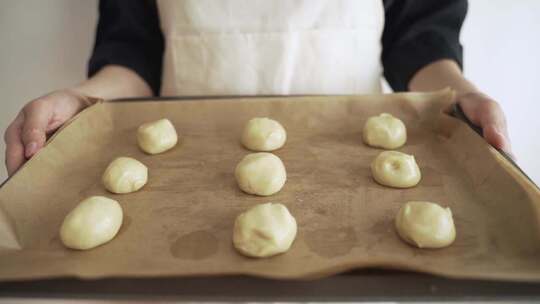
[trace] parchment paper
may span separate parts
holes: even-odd
[[[144,102],[103,102],[88,108],[63,129],[0,190],[0,280],[7,280],[70,276],[82,278],[164,276],[191,276],[241,274],[284,279],[308,279],[330,275],[354,268],[373,267],[413,270],[451,277],[531,281],[540,281],[540,195],[537,189],[465,124],[443,113],[454,99],[451,90],[428,94],[396,94],[392,95],[266,98]],[[242,126],[253,116],[268,116],[281,121],[289,134],[286,146],[274,153],[283,159],[289,179],[280,193],[270,197],[259,197],[243,193],[237,187],[233,173],[235,165],[248,151],[239,144]],[[370,176],[369,163],[381,150],[365,146],[361,140],[361,129],[367,117],[387,111],[405,121],[409,136],[407,145],[398,150],[415,155],[424,177],[417,188],[403,190],[386,188],[375,183]],[[251,259],[239,255],[232,246],[232,228],[236,215],[254,205],[270,201],[285,203],[298,221],[298,237],[288,253],[268,259]],[[105,195],[119,201],[125,213],[123,226],[114,241],[89,251],[77,251],[64,248],[58,237],[58,231],[64,217],[80,200],[92,195]],[[408,200],[429,200],[452,208],[457,229],[457,239],[451,247],[435,250],[414,248],[401,241],[395,232],[393,220],[400,206]],[[140,192],[123,195],[108,194],[101,184],[101,175],[109,162],[117,156],[132,156],[149,166],[149,182]],[[152,156],[144,154],[137,148],[135,132],[139,124],[163,117],[171,119],[182,137],[181,144],[166,153]]]

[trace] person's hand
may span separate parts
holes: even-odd
[[[469,93],[458,95],[458,101],[463,111],[469,120],[476,125],[482,128],[483,132],[483,136],[487,142],[496,148],[504,151],[514,158],[511,147],[510,139],[508,134],[505,116],[499,104],[495,101],[486,95],[478,92]]]
[[[25,161],[31,157],[44,146],[48,135],[52,134],[56,130],[68,120],[83,109],[91,104],[91,98],[82,95],[70,90],[59,90],[38,98],[26,104],[6,130],[4,137],[6,144],[5,160],[8,173],[11,176]]]

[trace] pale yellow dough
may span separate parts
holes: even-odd
[[[178,136],[174,126],[168,119],[161,119],[156,121],[143,124],[138,128],[137,135],[138,146],[145,152],[149,154],[156,154],[164,152],[174,147],[178,141]]]
[[[278,192],[284,186],[286,179],[286,172],[284,164],[279,157],[271,153],[263,152],[247,154],[237,165],[235,171],[235,176],[240,189],[247,193],[263,196],[268,196]]]
[[[400,236],[404,241],[420,248],[440,248],[448,246],[454,242],[456,235],[455,226],[450,208],[443,208],[437,204],[429,202],[417,201],[412,201],[406,203],[399,211],[395,221],[396,228]]]
[[[282,125],[278,121],[264,117],[257,117],[248,121],[248,122],[244,128],[241,140],[242,144],[248,149],[255,151],[271,151],[279,149],[285,144],[287,137],[286,132]]]
[[[103,184],[107,190],[114,193],[121,194],[133,192],[138,190],[146,184],[148,176],[148,170],[146,166],[137,160],[129,157],[118,157],[109,164],[102,177]]]
[[[121,207],[117,201],[101,196],[92,196],[79,203],[72,211],[68,213],[63,222],[60,229],[60,239],[66,247],[74,249],[85,250],[93,248],[108,242],[114,238],[122,225],[123,217],[123,212]]]
[[[384,151],[377,156],[371,164],[371,169],[372,175],[375,181],[382,185],[397,188],[408,188],[417,185],[421,179],[421,172],[415,160],[414,156],[395,151]]]
[[[373,147],[377,147],[387,149],[395,149],[401,147],[406,143],[407,137],[406,127],[401,120],[387,113],[382,113],[382,114],[368,118],[363,129],[363,139],[366,144]]]
[[[284,205],[277,203],[260,204],[239,215],[235,222],[233,234],[233,243],[235,248],[244,255],[251,257],[268,257],[288,251],[296,237],[297,229],[297,225],[295,219]]]

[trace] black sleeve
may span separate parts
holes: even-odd
[[[384,76],[395,91],[407,91],[409,82],[416,72],[425,66],[439,59],[453,59],[462,69],[462,47],[459,41],[459,35],[461,27],[467,12],[468,5],[467,0],[384,0],[385,14],[385,26],[382,38],[383,49],[382,54],[382,62],[384,70]]]
[[[92,76],[106,65],[121,65],[134,71],[146,81],[156,96],[160,93],[162,62],[164,47],[164,39],[160,28],[156,2],[143,0],[100,0],[99,7],[99,17],[94,48],[88,66],[88,77]]]

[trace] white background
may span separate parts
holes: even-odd
[[[482,89],[501,103],[507,115],[514,149],[519,165],[540,185],[540,60],[538,55],[540,51],[540,1],[534,0],[511,1],[505,0],[470,0],[470,9],[462,34],[462,41],[465,46],[465,74]],[[0,132],[2,133],[24,103],[51,90],[72,85],[84,80],[87,60],[92,46],[97,15],[97,0],[8,0],[0,2]],[[4,145],[3,140],[0,144],[0,162],[4,162]],[[0,181],[6,177],[5,171],[0,165]]]

